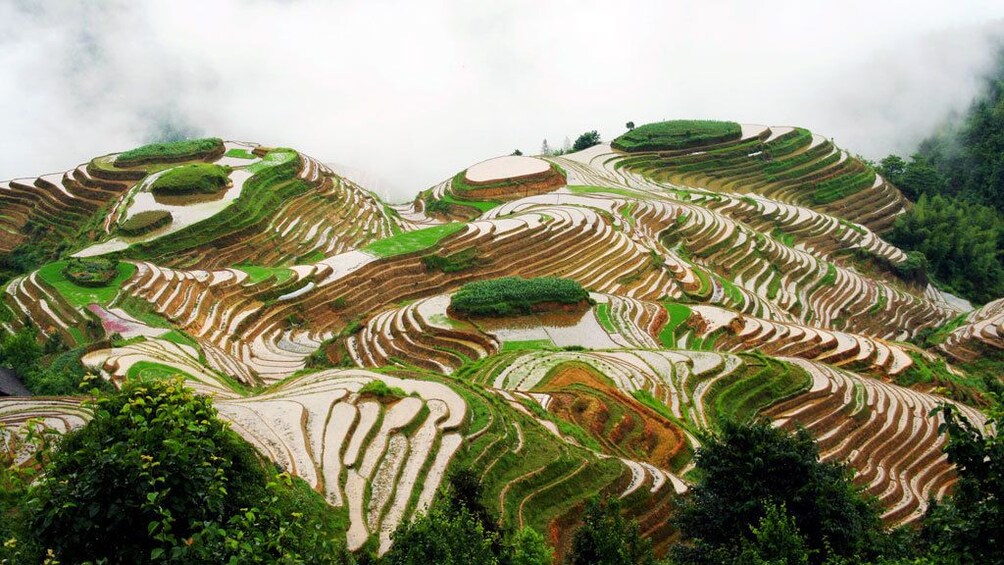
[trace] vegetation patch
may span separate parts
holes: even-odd
[[[113,259],[97,258],[71,258],[64,266],[62,273],[65,277],[76,285],[86,287],[103,287],[109,285],[118,274],[118,261]]]
[[[448,236],[462,229],[466,224],[458,222],[453,222],[419,230],[401,233],[372,243],[363,248],[364,251],[379,257],[389,257],[429,248],[435,245]]]
[[[119,262],[116,267],[117,274],[106,284],[100,287],[91,287],[78,285],[69,279],[62,272],[67,265],[68,261],[59,261],[44,266],[37,271],[39,277],[54,288],[74,307],[83,307],[91,303],[106,304],[112,301],[118,292],[120,286],[136,272],[136,266],[130,263]]]
[[[291,269],[278,267],[268,267],[244,264],[234,266],[234,268],[250,275],[247,282],[253,285],[265,280],[270,277],[274,277],[277,284],[281,284],[293,277],[294,273]]]
[[[462,271],[476,267],[483,264],[483,260],[479,258],[477,249],[472,247],[460,251],[450,255],[429,255],[422,258],[422,261],[425,266],[427,271],[439,271],[445,273],[450,273]]]
[[[616,138],[612,143],[612,148],[630,152],[643,151],[679,150],[741,139],[741,125],[734,122],[706,120],[673,120],[648,124],[636,128]]]
[[[226,157],[244,159],[252,160],[257,158],[254,154],[249,151],[245,149],[238,148],[234,148],[227,151],[224,155]]]
[[[173,220],[172,214],[168,211],[164,210],[151,210],[141,212],[130,217],[119,225],[119,231],[128,236],[138,236],[155,230],[170,224]]]
[[[143,164],[155,161],[174,161],[200,159],[223,149],[223,140],[218,138],[204,138],[162,143],[157,143],[145,145],[119,154],[114,161],[117,166],[131,166]]]
[[[579,283],[573,280],[553,277],[545,277],[526,279],[519,277],[504,277],[496,279],[468,283],[459,289],[451,298],[450,310],[462,315],[500,317],[529,314],[550,309],[564,309],[569,306],[588,304],[589,296]]]
[[[381,380],[372,380],[362,387],[359,391],[360,396],[369,395],[382,400],[389,400],[401,398],[408,396],[405,391],[398,387],[391,387]]]
[[[156,179],[151,186],[151,192],[156,195],[169,196],[176,196],[196,194],[214,194],[230,184],[229,175],[231,168],[207,163],[196,163],[172,168]]]

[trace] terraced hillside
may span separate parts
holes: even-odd
[[[0,300],[0,326],[7,332],[37,331],[39,340],[112,383],[181,374],[197,392],[212,396],[220,414],[239,434],[349,514],[349,548],[386,552],[395,527],[429,506],[450,470],[469,467],[483,479],[487,506],[510,524],[534,526],[563,551],[585,500],[599,492],[616,496],[661,552],[675,539],[667,518],[692,479],[693,455],[703,431],[724,420],[766,416],[785,429],[804,425],[818,440],[824,459],[846,461],[858,471],[856,480],[881,501],[888,526],[916,521],[933,498],[950,492],[957,478],[943,451],[938,404],[953,401],[976,426],[984,426],[982,392],[969,367],[1002,351],[1000,303],[973,308],[899,267],[907,256],[881,237],[906,200],[868,166],[823,137],[799,128],[672,122],[640,127],[609,144],[562,156],[506,157],[481,162],[419,194],[413,203],[392,206],[295,150],[213,139],[153,146],[96,158],[66,173],[0,183],[0,251],[11,270]],[[90,417],[79,396],[0,399],[0,422],[10,434],[35,417],[59,433],[83,424]],[[484,308],[472,311],[455,298],[474,289]],[[515,277],[473,288],[466,284]]]

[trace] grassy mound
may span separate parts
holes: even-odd
[[[148,144],[119,154],[114,161],[117,166],[133,166],[155,161],[177,161],[203,158],[217,151],[221,151],[223,147],[223,141],[218,138],[204,138],[172,142]]]
[[[218,192],[228,184],[230,168],[212,164],[202,163],[197,163],[174,168],[166,172],[155,180],[150,188],[154,195],[174,196],[197,194],[210,194]]]
[[[109,285],[119,273],[118,266],[118,261],[102,258],[72,258],[66,264],[62,271],[63,275],[70,281],[79,286],[90,287],[104,287]]]
[[[735,140],[741,138],[741,126],[736,122],[701,120],[674,120],[642,125],[616,138],[612,143],[613,148],[628,152],[684,149]]]
[[[519,277],[505,277],[503,278],[473,282],[463,286],[451,298],[450,309],[459,314],[473,316],[486,316],[499,317],[528,314],[541,310],[541,306],[552,304],[561,305],[573,305],[588,301],[588,294],[578,282],[568,279],[549,277],[526,279]]]
[[[124,234],[128,236],[135,236],[144,234],[167,225],[171,223],[173,219],[171,213],[165,210],[152,210],[138,213],[128,219],[119,225],[119,230]]]

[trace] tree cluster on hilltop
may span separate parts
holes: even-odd
[[[922,252],[927,258],[934,280],[950,291],[979,302],[986,302],[1004,296],[1004,158],[1004,49],[995,68],[986,81],[983,93],[973,103],[961,121],[928,138],[908,160],[892,154],[881,161],[878,171],[900,189],[915,205],[898,219],[888,239],[905,249]]]

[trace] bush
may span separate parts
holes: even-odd
[[[801,536],[812,563],[821,563],[831,557],[846,558],[856,563],[873,556],[889,546],[882,529],[876,504],[862,495],[860,488],[853,485],[851,471],[842,463],[820,461],[818,448],[811,435],[803,429],[791,434],[776,428],[766,419],[745,424],[723,421],[719,433],[706,435],[694,458],[700,478],[683,503],[675,519],[685,541],[674,550],[679,564],[722,563],[722,554],[747,543],[757,543],[759,536],[750,528],[759,524],[762,531],[765,519],[778,523],[779,517],[771,514],[771,507],[786,509]],[[783,518],[781,527],[788,530],[788,518]]]
[[[332,510],[301,481],[277,474],[275,468],[217,418],[210,399],[192,394],[180,378],[161,380],[128,381],[119,392],[98,397],[94,404],[94,418],[84,427],[65,436],[36,491],[31,528],[42,547],[53,549],[57,558],[70,562],[94,561],[119,563],[188,562],[331,562],[337,554],[338,520],[333,518]]]
[[[230,168],[213,164],[197,163],[177,167],[170,169],[152,182],[151,191],[154,195],[174,196],[196,194],[212,194],[227,186],[230,181],[229,176]]]
[[[362,387],[359,392],[360,395],[371,395],[381,399],[388,398],[402,398],[407,396],[407,393],[399,387],[390,387],[381,380],[372,380]]]
[[[204,138],[172,142],[148,144],[119,154],[114,161],[117,166],[132,166],[155,161],[172,161],[196,159],[202,158],[223,149],[223,141],[218,138]]]
[[[595,130],[587,132],[580,135],[573,144],[573,151],[581,151],[590,147],[597,145],[601,143],[601,139],[599,133]]]
[[[130,236],[138,236],[152,231],[169,224],[173,221],[172,214],[165,210],[150,210],[136,214],[119,224],[119,230],[124,234]]]
[[[650,541],[640,537],[638,522],[625,520],[621,513],[619,499],[613,498],[603,499],[593,498],[587,502],[582,526],[576,531],[573,537],[571,550],[564,561],[570,565],[615,565],[628,564],[647,565],[655,563]]]
[[[685,149],[741,139],[741,125],[735,122],[702,120],[673,120],[642,125],[616,138],[612,143],[612,147],[619,150],[631,152],[642,151],[675,150]]]
[[[548,303],[556,303],[562,305],[575,305],[589,300],[588,294],[578,282],[568,279],[549,277],[526,279],[519,277],[502,278],[469,283],[460,288],[451,298],[450,309],[459,314],[474,316],[490,316],[501,317],[534,313],[536,306]]]
[[[113,259],[96,258],[71,258],[63,269],[62,274],[69,280],[78,286],[91,287],[104,287],[110,284],[118,275],[118,261]]]

